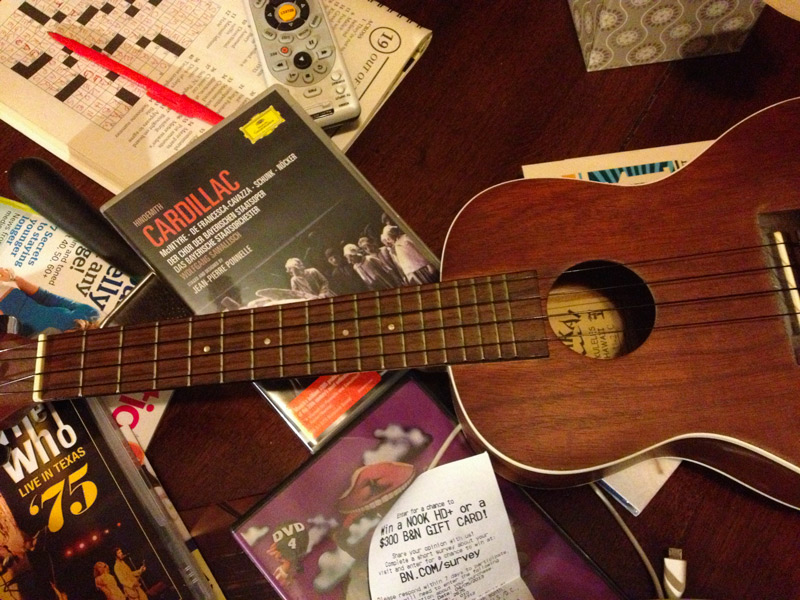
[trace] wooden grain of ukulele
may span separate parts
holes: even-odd
[[[442,283],[140,325],[49,335],[33,341],[12,341],[2,350],[0,390],[5,418],[35,401],[315,374],[446,365],[453,381],[457,413],[472,443],[490,453],[498,472],[520,483],[537,486],[564,486],[588,482],[652,456],[675,456],[705,464],[780,502],[800,508],[800,298],[796,284],[800,262],[800,98],[761,111],[728,132],[685,168],[657,183],[627,187],[570,180],[518,180],[496,186],[471,199],[454,221],[445,243]]]

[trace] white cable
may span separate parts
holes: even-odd
[[[682,550],[675,548],[670,548],[667,556],[664,560],[664,585],[667,596],[670,600],[676,600],[680,599],[685,591],[687,578],[687,564],[682,555]]]
[[[620,526],[626,535],[641,559],[657,591],[657,597],[661,600],[665,599],[664,591],[653,566],[646,555],[632,532],[625,523],[622,518],[614,507],[596,484],[590,482],[590,486],[602,501]]]

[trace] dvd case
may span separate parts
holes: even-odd
[[[275,85],[103,206],[103,213],[166,284],[197,314],[237,310],[438,281],[439,261],[330,139],[280,87]],[[379,385],[391,376],[374,373],[262,382],[255,384],[313,453],[381,393]]]
[[[432,465],[460,459],[473,454],[453,417],[415,376],[407,373],[359,418],[283,486],[244,515],[232,528],[234,538],[281,597],[287,600],[299,600],[323,597],[327,599],[368,600],[367,560],[370,538],[381,517],[416,475]],[[520,487],[499,479],[500,488],[513,529],[522,576],[536,600],[555,600],[580,598],[617,599],[622,595]]]
[[[64,401],[38,405],[22,416],[17,423],[0,433],[0,446],[5,454],[0,481],[0,584],[4,597],[20,600],[97,598],[144,600],[149,597],[176,600],[213,597],[204,578],[197,569],[172,522],[132,457],[131,452],[104,405],[94,400]]]

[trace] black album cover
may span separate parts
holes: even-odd
[[[150,265],[198,314],[394,287],[409,283],[433,282],[438,276],[438,262],[321,130],[277,88],[273,88],[212,129],[191,146],[104,205],[103,213]]]
[[[142,482],[129,476],[134,462],[124,463],[119,460],[128,450],[121,439],[105,439],[86,401],[62,401],[34,406],[13,426],[0,432],[0,555],[0,597],[18,600],[70,600],[74,599],[139,600],[153,599],[172,600],[207,596],[204,583],[187,556],[180,537],[174,537],[169,525],[160,522],[155,505],[146,501],[148,491]]]
[[[177,292],[197,315],[336,296],[438,281],[440,263],[325,134],[279,87],[273,87],[105,205],[102,211],[159,276]],[[312,451],[342,426],[375,395],[388,376],[364,374],[258,383],[260,389]]]

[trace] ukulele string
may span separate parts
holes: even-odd
[[[796,287],[782,287],[723,295],[717,295],[648,303],[633,304],[614,306],[603,306],[603,310],[620,312],[649,307],[656,308],[706,302],[718,302],[778,293],[797,291]],[[555,290],[549,295],[559,299],[570,296],[577,297],[577,302],[573,305],[558,304],[561,311],[537,317],[542,319],[568,317],[595,311],[598,308],[585,308],[588,302],[582,297],[583,291],[571,291],[559,292]],[[744,275],[775,269],[775,267],[762,267],[726,273],[713,273],[693,276],[688,278],[671,278],[650,282],[649,287],[655,287],[691,281],[697,281]],[[424,307],[419,310],[403,310],[380,314],[381,319],[401,317],[405,314],[433,312],[450,309],[477,309],[493,303],[476,301],[472,303],[447,304],[433,307]],[[486,281],[460,280],[436,284],[441,289],[462,289],[457,285],[469,281],[467,288],[476,288]],[[321,304],[330,307],[332,312],[336,305],[349,305],[356,296],[337,296]],[[642,286],[638,283],[632,283],[606,287],[592,288],[592,291],[616,291]],[[202,325],[203,321],[219,322],[220,317],[216,314],[192,317],[193,326]],[[407,288],[397,288],[399,293],[392,296],[398,299],[417,295],[422,286],[415,286],[418,290]],[[217,339],[220,335],[215,333],[204,336],[169,340],[165,343],[179,344],[190,340]],[[494,301],[498,305],[504,302],[516,302],[528,300],[542,300],[541,295],[521,296]],[[140,324],[126,327],[126,334],[134,333],[138,329],[150,329],[153,324]],[[294,313],[298,315],[305,310],[303,305],[282,308],[284,313]],[[363,321],[376,318],[373,316],[359,316],[352,319],[344,319],[340,322]],[[313,325],[333,325],[339,322],[335,319],[315,321]],[[283,327],[284,332],[296,328],[306,328],[306,322],[297,325]],[[239,312],[226,313],[228,319],[234,319],[243,315]],[[515,281],[540,281],[534,275]],[[272,327],[252,330],[256,333],[271,331]],[[116,332],[112,328],[100,331],[116,336]],[[82,336],[82,332],[67,332],[77,337]],[[0,349],[0,354],[12,348]],[[289,314],[282,319],[287,320],[293,315]],[[138,346],[148,346],[151,344],[143,343]],[[33,347],[35,342],[30,342],[29,347]],[[57,353],[49,356],[60,356]],[[446,288],[446,284],[453,284]]]
[[[739,249],[730,249],[714,252],[709,252],[690,255],[685,255],[660,259],[654,259],[647,261],[642,261],[636,264],[652,264],[656,262],[665,262],[679,260],[683,260],[688,257],[707,256],[712,256],[724,253],[733,253],[754,250],[761,250],[775,244],[767,244],[765,245],[755,246]],[[650,282],[651,286],[685,281],[691,279],[696,280],[701,279],[725,277],[755,272],[760,270],[781,268],[781,266],[776,267],[765,267],[758,269],[750,269],[729,273],[714,273],[696,276],[689,278],[676,278],[662,281]],[[694,298],[683,301],[673,301],[668,304],[674,305],[683,302],[690,302],[713,301],[727,298],[723,296],[716,296],[705,298]],[[396,296],[419,293],[414,288],[419,288],[423,286],[411,286],[406,288],[402,288],[403,292],[399,292]],[[607,265],[600,265],[591,267],[572,270],[575,271],[600,271],[609,267]],[[469,280],[472,286],[486,284],[485,278],[480,277]],[[438,285],[442,288],[449,286],[456,286],[456,291],[458,291],[458,282],[449,281]],[[597,290],[610,289],[618,289],[626,287],[630,285],[639,286],[643,284],[626,284],[621,286],[611,286],[607,288],[597,288]],[[636,306],[622,307],[605,308],[605,310],[626,310],[632,308],[636,308]],[[569,295],[573,293],[580,294],[580,292],[554,292],[550,295],[556,295],[560,296]],[[25,376],[14,380],[0,383],[0,387],[17,382]],[[567,309],[566,315],[574,316],[575,311],[570,312],[570,307],[561,307]],[[744,297],[756,294],[751,292],[746,294],[739,294],[734,297]],[[541,299],[535,296],[525,298],[515,298],[512,300],[535,299]],[[0,353],[4,353],[9,350],[21,348],[18,345],[17,347],[0,350]],[[769,318],[769,315],[761,315],[752,318],[760,319]],[[772,293],[789,290],[773,290],[775,289],[760,293]],[[343,297],[336,298],[342,298],[344,302],[351,302],[353,298]],[[560,317],[556,313],[547,316],[536,318]],[[677,324],[680,326],[693,326],[693,323]],[[794,313],[784,313],[776,316],[784,316],[791,315]],[[539,341],[549,341],[553,338],[546,337]],[[564,339],[563,334],[554,339]],[[439,307],[443,309],[450,308],[456,308],[452,306],[448,307]],[[389,317],[397,315],[382,315],[382,317]],[[490,325],[493,323],[481,323],[481,325]],[[459,308],[464,308],[465,305],[459,305]],[[208,318],[218,318],[212,315]],[[610,331],[606,331],[606,333],[615,333]],[[630,327],[625,329],[630,332]],[[147,325],[141,325],[141,327],[147,327]],[[32,341],[30,347],[34,346]],[[749,319],[745,316],[744,320]],[[656,325],[655,329],[660,328]],[[302,346],[307,343],[301,343]]]
[[[613,312],[623,312],[636,309],[651,307],[656,308],[708,302],[718,302],[778,293],[796,291],[796,287],[752,291],[726,295],[719,295],[646,303],[612,306],[603,306],[602,310]],[[479,311],[482,307],[529,300],[542,300],[541,295],[530,295],[483,302],[461,303],[379,314],[381,319],[401,317],[410,313],[419,313],[436,312],[449,309],[474,309]],[[570,296],[579,297],[575,305],[559,305],[560,312],[553,312],[533,319],[554,319],[579,315],[597,311],[597,308],[585,308],[593,301],[587,301],[581,297],[582,291],[571,292],[551,293],[551,297],[556,296],[560,298]],[[190,341],[214,340],[219,338],[219,333],[168,340],[162,343],[180,344]],[[360,316],[339,321],[332,319],[315,321],[313,325],[332,326],[340,322],[355,322],[375,319],[375,316]],[[31,340],[16,346],[0,349],[0,355],[23,348],[38,348],[38,341]],[[221,317],[217,314],[192,317],[191,321],[194,326],[201,325],[204,320],[218,322]],[[689,278],[696,280],[751,273],[757,270],[744,270],[731,274],[710,274]],[[129,335],[137,330],[145,330],[153,327],[152,323],[125,327],[125,332]],[[637,287],[642,284],[627,284],[625,285],[593,289],[593,291],[619,290],[629,287]],[[95,330],[97,335],[106,334],[110,337],[117,337],[119,328],[110,328],[103,330]],[[353,297],[340,297],[332,298],[331,306],[338,304],[350,304]],[[650,287],[681,282],[675,279],[667,279],[651,282]],[[61,334],[60,339],[65,339],[68,335],[78,339],[84,335],[85,331],[74,331]],[[302,305],[282,309],[284,313],[289,312],[299,313],[305,310]],[[307,323],[282,327],[283,331],[306,328]],[[251,309],[243,315],[239,312],[223,314],[230,315],[227,319],[235,319],[257,309]],[[417,295],[414,291],[408,292],[403,288],[397,288],[403,292],[394,297]],[[126,345],[126,348],[151,347],[149,343]],[[253,329],[253,334],[268,332],[274,329],[273,328]],[[71,354],[71,352],[47,355],[52,358]],[[14,358],[36,358],[32,353]],[[535,277],[527,277],[531,282],[538,279]],[[480,322],[482,326],[493,322]],[[475,282],[466,287],[476,287]],[[0,356],[0,363],[7,359]],[[406,330],[407,334],[418,330]],[[500,324],[504,321],[492,321]],[[451,327],[462,326],[458,324]]]
[[[795,291],[797,288],[780,288],[757,292],[750,292],[724,296],[697,297],[684,300],[671,301],[667,304],[689,303],[745,297],[755,294],[771,294],[783,291]],[[487,303],[476,302],[471,304],[462,303],[438,306],[428,309],[434,311],[458,308],[477,308]],[[486,281],[462,280],[458,282],[446,282],[442,284],[435,284],[442,290],[450,283],[450,288],[458,290],[458,286],[454,284],[470,281],[468,288],[487,283]],[[203,320],[219,321],[220,316],[215,314],[200,316],[196,316],[191,319],[194,325],[202,324]],[[566,313],[557,313],[549,315],[553,317],[566,316],[575,312],[572,308],[582,306],[586,303],[584,299],[580,299],[580,303],[573,306],[560,307],[567,309]],[[6,348],[0,350],[0,354],[19,349],[26,346],[31,348],[37,345],[36,340],[32,340],[24,344]],[[418,290],[406,288],[398,288],[398,293],[394,297],[409,296],[417,296]],[[339,296],[332,299],[334,304],[350,304],[357,296]],[[631,284],[619,286],[612,286],[605,288],[594,288],[594,291],[615,290],[641,286],[641,284]],[[724,277],[731,274],[714,273],[688,278],[695,280]],[[133,333],[137,329],[150,329],[153,324],[140,324],[126,327],[126,333]],[[666,284],[673,284],[684,280],[678,279],[667,279],[649,283],[651,287]],[[507,299],[511,301],[532,300],[541,300],[541,296],[519,296]],[[605,309],[622,311],[633,308],[639,308],[647,305],[624,305]],[[81,331],[74,331],[61,334],[61,340],[70,335],[78,338],[85,332]],[[294,307],[283,308],[283,312],[299,312],[304,310],[302,304]],[[580,296],[582,292],[562,292],[554,295],[561,297],[572,295]],[[403,311],[379,315],[383,318],[402,316]],[[107,333],[111,335],[118,335],[113,328],[97,331],[98,334]],[[336,324],[335,320],[319,321],[313,324],[319,325]],[[736,275],[755,272],[759,270],[743,270],[732,274]],[[231,315],[229,319],[237,318],[241,313],[224,313]],[[367,316],[359,316],[354,320],[363,320],[375,317]],[[190,338],[181,338],[169,342],[180,343]],[[272,308],[277,308],[273,306],[259,309],[250,309],[249,312]],[[663,302],[653,304],[653,306],[662,306],[668,303]],[[216,338],[218,334],[211,334],[205,337]],[[426,312],[424,308],[420,311],[404,311],[407,312]],[[306,327],[305,323],[295,327]],[[424,286],[412,286],[420,289]],[[535,276],[527,279],[536,280]]]
[[[635,267],[686,260],[696,258],[711,257],[753,251],[760,251],[780,244],[774,243],[768,243],[759,245],[727,249],[652,259],[631,263],[630,267]],[[687,277],[650,281],[646,285],[650,287],[656,287],[660,285],[680,283],[686,281],[719,278],[782,269],[783,265],[761,267],[736,271],[698,275]],[[569,274],[582,274],[600,272],[619,266],[613,263],[570,269]],[[598,292],[618,291],[633,287],[642,287],[643,283],[630,283],[600,287],[593,287],[591,291]],[[572,295],[578,297],[582,295],[583,291],[564,291],[560,292],[556,289],[551,292],[550,296],[561,298]],[[402,295],[415,295],[423,285],[401,287]],[[336,296],[335,300],[340,303],[351,303],[354,296]],[[539,282],[558,279],[558,276],[538,275],[537,279]],[[216,315],[194,316],[194,322],[197,323],[204,316],[215,320]],[[136,327],[147,328],[153,324],[144,324],[128,326],[128,332]],[[437,285],[441,288],[464,280],[443,282]],[[770,292],[791,291],[796,288],[770,290]],[[789,242],[782,245],[795,248],[799,245]],[[0,350],[0,355],[10,349],[4,348]],[[627,308],[623,306],[617,310],[623,310]],[[359,297],[367,296],[363,294]],[[508,273],[512,275],[517,273]]]
[[[663,330],[739,323],[773,319],[777,317],[794,315],[798,313],[783,313],[781,314],[731,318],[722,320],[667,325],[657,328]],[[494,362],[513,360],[519,360],[519,357],[475,358],[452,359],[448,356],[447,360],[439,362],[430,362],[418,366],[433,367],[455,365],[461,363]],[[369,369],[369,370],[400,369],[410,368],[415,365],[384,366],[387,358],[408,356],[408,351],[370,354],[361,356],[361,360],[382,359],[383,366]],[[487,348],[497,349],[499,342],[487,342],[448,347],[439,351],[450,352],[454,350],[461,351],[464,356],[471,350],[478,350],[485,354]],[[151,390],[152,376],[138,378],[126,379],[124,383],[134,388],[125,388],[119,393],[128,393]],[[533,342],[557,341],[561,342],[600,335],[612,335],[616,333],[626,333],[629,329],[618,331],[606,331],[596,334],[584,335],[570,335],[538,338],[526,341]],[[50,386],[43,390],[31,390],[35,392],[46,392],[54,398],[78,395],[74,384],[73,385]],[[250,366],[237,369],[224,370],[224,374],[233,375],[227,382],[246,381],[251,370]],[[313,365],[314,361],[297,361],[283,364],[282,368],[289,369]],[[207,375],[218,375],[222,373],[219,369],[191,373],[189,377],[201,377]],[[106,381],[92,382],[91,386],[100,387],[110,385],[115,385],[119,382],[115,379]],[[303,370],[286,376],[300,376],[309,374]],[[35,372],[18,379],[28,380],[34,377]],[[113,392],[105,391],[92,395],[105,395]],[[0,397],[13,392],[0,391]],[[410,353],[424,353],[426,350],[420,349]],[[324,370],[314,375],[325,375]],[[7,382],[1,382],[0,387],[6,386]],[[328,371],[327,374],[333,374],[339,371]],[[331,359],[319,362],[330,363]],[[179,379],[187,379],[181,375]],[[237,374],[246,374],[243,377]]]
[[[780,270],[783,266],[766,266],[735,271],[705,274],[651,281],[646,284],[640,283],[630,283],[590,288],[595,292],[611,292],[640,287],[646,285],[653,288],[663,285],[672,285],[685,282],[733,277],[767,271]],[[760,250],[770,245],[762,245],[739,249],[733,249],[689,255],[685,255],[648,261],[641,261],[635,265],[651,264],[657,262],[666,262],[700,256],[712,256],[716,254],[740,252],[756,249]],[[559,299],[571,296],[578,298],[577,307],[585,305],[585,299],[581,297],[584,292],[580,290],[559,291],[555,289],[548,296]],[[459,283],[470,281],[472,286],[480,285],[485,282],[481,277],[468,280],[447,281],[436,285],[441,289],[457,288]],[[583,273],[600,271],[614,267],[616,265],[599,265],[578,269],[571,269],[569,273]],[[416,296],[425,285],[397,288],[403,292],[394,296]],[[335,296],[334,304],[350,304],[356,296]],[[126,332],[149,328],[153,325],[145,323],[126,327]],[[760,293],[767,294],[781,292],[789,292],[797,290],[793,288],[774,288]],[[203,318],[214,320],[218,319],[216,314],[192,317],[195,324],[201,323]],[[721,298],[721,296],[704,298],[700,297],[686,300],[686,302],[702,301]],[[640,307],[640,305],[623,306],[606,309],[610,310],[623,310]],[[516,298],[520,300],[543,299],[540,295]],[[533,276],[539,282],[553,278]],[[62,337],[72,333],[80,336],[80,332],[65,332]],[[375,293],[357,295],[363,299]],[[561,308],[568,311],[573,307],[561,305]],[[1,354],[14,348],[4,348],[0,350]],[[299,311],[303,310],[301,304],[293,308]],[[458,307],[456,305],[440,307],[443,309]],[[396,316],[400,313],[390,313],[382,316]],[[552,314],[555,317],[567,315]],[[292,308],[283,308],[288,312]],[[729,296],[725,298],[734,298],[737,296]],[[274,306],[261,308],[277,308]],[[513,276],[518,273],[508,273]],[[468,305],[459,305],[463,308]],[[655,303],[656,308],[660,303]],[[35,345],[35,341],[29,345]],[[392,297],[387,294],[386,298]]]
[[[477,362],[483,360],[492,360],[485,357],[484,349],[498,347],[505,342],[489,340],[488,342],[481,339],[478,343],[428,349],[423,347],[410,352],[406,350],[392,353],[382,353],[361,355],[360,360],[383,358],[383,366],[387,358],[406,356],[410,353],[424,353],[462,351],[464,358],[460,360],[451,359],[448,355],[444,362],[426,362],[423,366],[436,366],[446,364],[455,364],[459,362]],[[723,324],[732,324],[750,321],[773,319],[778,317],[797,316],[794,311],[775,314],[755,315],[686,323],[678,323],[656,326],[652,330],[665,330],[692,327],[700,327]],[[589,335],[572,334],[568,335],[546,336],[521,341],[532,342],[567,341],[573,338],[591,337]],[[494,321],[476,322],[468,326],[476,328],[479,334],[482,326],[497,326],[507,323],[511,325],[511,321]],[[283,369],[289,369],[297,367],[309,367],[315,362],[308,360],[281,364]],[[306,346],[310,343],[322,344],[333,343],[335,339],[329,339],[283,345],[284,349],[294,346]],[[149,376],[141,378],[127,379],[124,384],[148,384],[153,382],[153,378]],[[74,396],[75,385],[54,386],[47,389],[48,393],[71,390]],[[217,368],[206,371],[190,373],[189,376],[196,377],[221,374],[221,370]],[[630,326],[620,330],[607,330],[600,333],[607,335],[631,333]],[[466,359],[467,351],[481,349],[482,357],[473,359]],[[443,332],[448,329],[461,329],[463,324],[433,328],[433,330]],[[115,380],[93,382],[91,386],[100,386],[119,383]],[[251,367],[224,371],[229,374],[252,371]],[[223,351],[209,354],[193,354],[193,358],[204,356],[220,356],[227,353]],[[120,367],[121,363],[110,363],[101,367],[112,368]],[[13,380],[18,381],[32,378],[34,373]],[[360,336],[360,340],[382,335],[375,334],[370,336]],[[332,359],[315,361],[319,363],[331,363]],[[527,320],[540,320],[545,317],[534,317]],[[77,369],[65,369],[57,372],[69,372]],[[160,361],[142,361],[144,364]],[[399,365],[398,368],[405,368],[409,365]],[[0,387],[4,386],[11,382],[3,382]],[[303,372],[296,372],[297,375],[308,374]],[[519,357],[513,356],[505,359],[513,359]],[[502,356],[493,360],[503,360]],[[404,334],[413,332],[395,332]],[[133,362],[125,365],[137,364]]]
[[[722,249],[686,254],[678,254],[667,257],[661,257],[625,263],[623,265],[633,269],[649,266],[667,264],[674,262],[682,262],[707,258],[715,258],[735,254],[755,252],[762,254],[766,250],[781,247],[796,249],[800,246],[797,242],[789,241],[779,242],[768,242],[756,245]],[[569,273],[584,274],[591,274],[615,268],[623,264],[610,261],[606,263],[567,269]],[[552,281],[558,278],[561,274],[540,274],[538,278],[542,281]],[[769,269],[778,267],[765,267]]]

